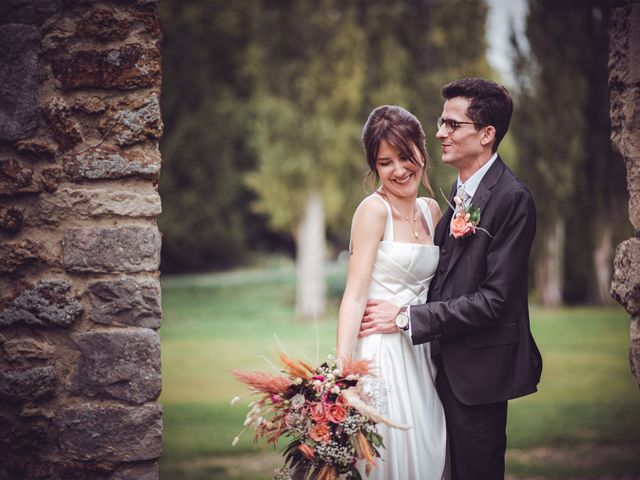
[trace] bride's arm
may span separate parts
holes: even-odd
[[[336,346],[338,359],[342,361],[350,359],[356,343],[362,317],[367,303],[369,286],[378,248],[386,227],[387,213],[385,206],[381,201],[366,199],[357,208],[352,221],[350,251],[346,285],[339,311]]]

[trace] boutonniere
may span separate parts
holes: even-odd
[[[462,238],[476,233],[476,229],[481,217],[481,213],[479,208],[475,207],[471,204],[465,207],[460,198],[456,195],[454,200],[459,207],[459,209],[451,223],[451,234],[456,238]]]
[[[477,230],[481,230],[491,237],[493,236],[486,230],[477,226],[479,224],[481,217],[481,209],[470,204],[466,207],[462,199],[457,193],[454,197],[455,206],[450,204],[455,213],[450,226],[452,235],[456,238],[463,238],[475,234]],[[458,209],[456,213],[456,208]]]

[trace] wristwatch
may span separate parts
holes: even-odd
[[[395,323],[398,328],[404,331],[407,331],[409,327],[409,319],[410,321],[409,312],[409,306],[407,305],[402,307],[398,313],[395,318]]]

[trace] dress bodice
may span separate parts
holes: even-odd
[[[368,335],[358,340],[353,356],[370,360],[372,374],[361,380],[362,391],[367,395],[373,407],[390,419],[398,423],[411,426],[409,430],[394,429],[380,423],[377,427],[385,445],[377,465],[367,478],[371,480],[402,480],[406,479],[441,480],[448,477],[445,471],[446,445],[446,429],[444,412],[434,384],[436,369],[431,358],[429,344],[413,346],[409,331]],[[439,246],[398,242],[393,239],[393,218],[390,204],[381,196],[375,193],[365,201],[382,201],[387,209],[387,222],[384,236],[379,245],[371,280],[368,298],[388,301],[396,305],[425,303],[429,285],[437,267],[439,256]],[[425,199],[418,199],[417,203],[433,239],[434,225],[429,207]],[[363,468],[362,475],[364,479],[366,473]]]
[[[377,198],[384,203],[387,210],[387,223],[383,239],[380,243],[371,279],[368,298],[386,300],[397,305],[404,305],[422,303],[426,302],[428,287],[437,267],[439,256],[439,246],[393,241],[393,219],[391,207],[387,200],[375,192],[371,197]],[[434,232],[433,220],[430,209],[425,199],[417,198],[417,204],[425,220],[432,239]]]

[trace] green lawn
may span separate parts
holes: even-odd
[[[253,448],[248,431],[235,448],[230,444],[240,430],[250,397],[245,396],[239,404],[231,406],[228,400],[245,391],[229,374],[232,368],[267,370],[271,369],[265,358],[272,360],[282,344],[288,354],[314,362],[332,351],[334,345],[336,308],[345,273],[337,267],[329,274],[329,290],[332,295],[331,313],[317,322],[301,323],[293,320],[294,274],[290,265],[266,269],[201,276],[164,277],[162,281],[164,318],[161,332],[162,342],[164,426],[164,452],[161,462],[161,479],[168,480],[266,479],[278,458],[271,448]],[[628,318],[622,308],[581,308],[552,311],[532,309],[533,329],[544,358],[543,378],[537,394],[509,403],[509,429],[508,472],[515,478],[602,478],[606,473],[608,478],[640,478],[640,393],[628,368]]]

